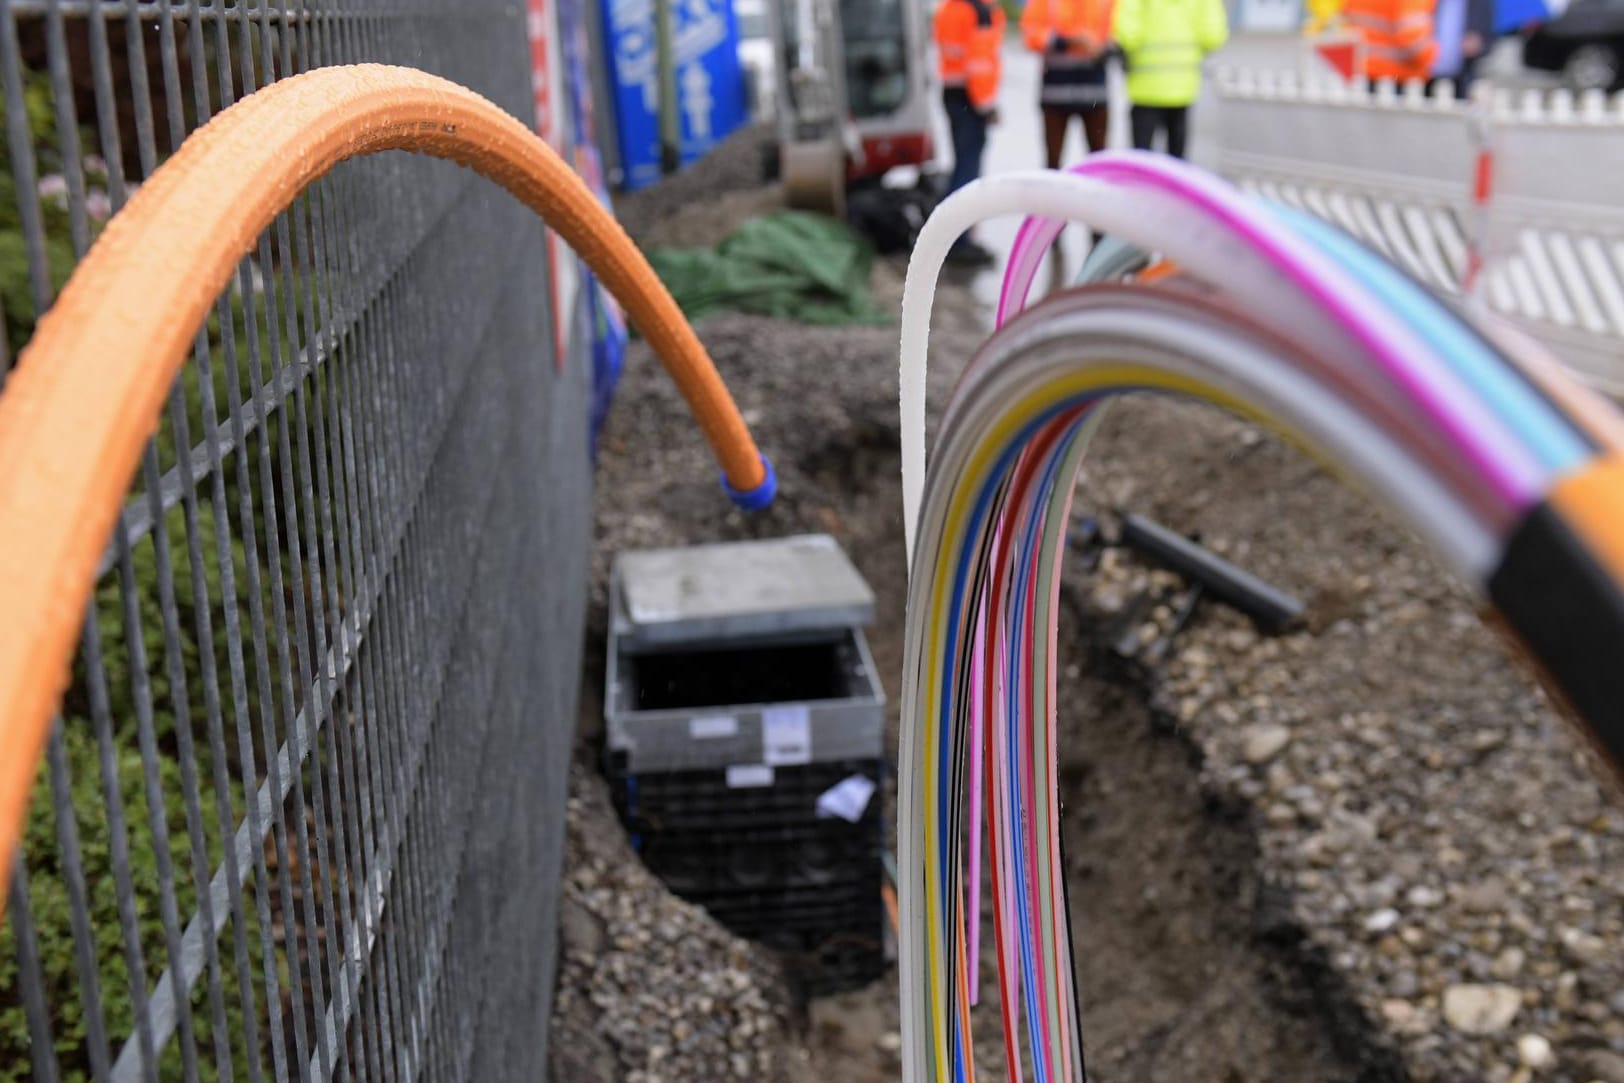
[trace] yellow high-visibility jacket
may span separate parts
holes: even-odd
[[[1189,106],[1199,94],[1203,57],[1223,45],[1229,34],[1224,0],[1117,0],[1113,18],[1113,36],[1125,55],[1127,67],[1127,94],[1134,105],[1172,107]]]

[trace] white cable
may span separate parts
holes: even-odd
[[[1318,303],[1305,297],[1295,281],[1221,222],[1161,190],[1130,189],[1092,178],[1046,170],[985,177],[954,193],[937,208],[920,232],[905,281],[901,317],[899,386],[905,541],[911,574],[914,540],[924,483],[926,358],[935,285],[950,245],[974,224],[1000,215],[1034,215],[1080,222],[1172,259],[1190,273],[1224,291],[1241,309],[1284,336],[1315,349],[1306,359],[1337,373],[1342,381],[1375,389],[1383,379],[1364,347]],[[1521,471],[1534,470],[1517,440],[1485,406],[1443,366],[1432,366],[1426,375],[1430,382],[1456,392],[1450,400],[1474,431],[1494,435]],[[1303,242],[1301,257],[1349,282],[1346,300],[1375,322],[1384,320],[1379,301]],[[1418,336],[1388,319],[1388,336],[1405,346],[1407,356],[1432,356]],[[1419,420],[1409,428],[1412,440],[1437,444],[1438,434]]]

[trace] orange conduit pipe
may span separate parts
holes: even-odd
[[[306,187],[344,159],[390,150],[409,150],[462,163],[501,185],[542,217],[588,264],[625,309],[679,386],[723,469],[725,487],[740,506],[760,507],[772,499],[773,477],[702,344],[633,242],[565,162],[521,122],[466,88],[419,71],[380,65],[325,68],[277,82],[243,99],[190,136],[107,226],[38,327],[0,397],[0,715],[0,868],[11,868],[45,739],[66,684],[99,558],[166,397],[213,303],[260,234]]]

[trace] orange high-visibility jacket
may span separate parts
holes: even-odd
[[[940,78],[944,87],[963,87],[975,109],[985,112],[995,106],[1000,78],[1000,48],[1005,30],[1005,16],[997,0],[944,0],[937,9],[934,22],[934,35],[940,54]]]
[[[1055,36],[1063,36],[1098,49],[1107,43],[1111,32],[1112,0],[1028,0],[1020,17],[1020,26],[1026,46],[1032,51],[1041,54],[1047,53]]]
[[[1342,9],[1343,20],[1360,35],[1364,56],[1364,75],[1371,80],[1393,80],[1397,82],[1427,78],[1437,51],[1434,22],[1436,0],[1346,0]]]

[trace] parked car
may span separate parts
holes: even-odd
[[[751,118],[758,122],[771,119],[774,114],[777,92],[777,79],[772,31],[766,0],[735,0],[734,10],[738,28],[738,56],[746,87],[746,99]]]
[[[1573,0],[1560,15],[1533,28],[1524,39],[1523,62],[1528,68],[1559,73],[1573,90],[1624,90],[1624,0]]]

